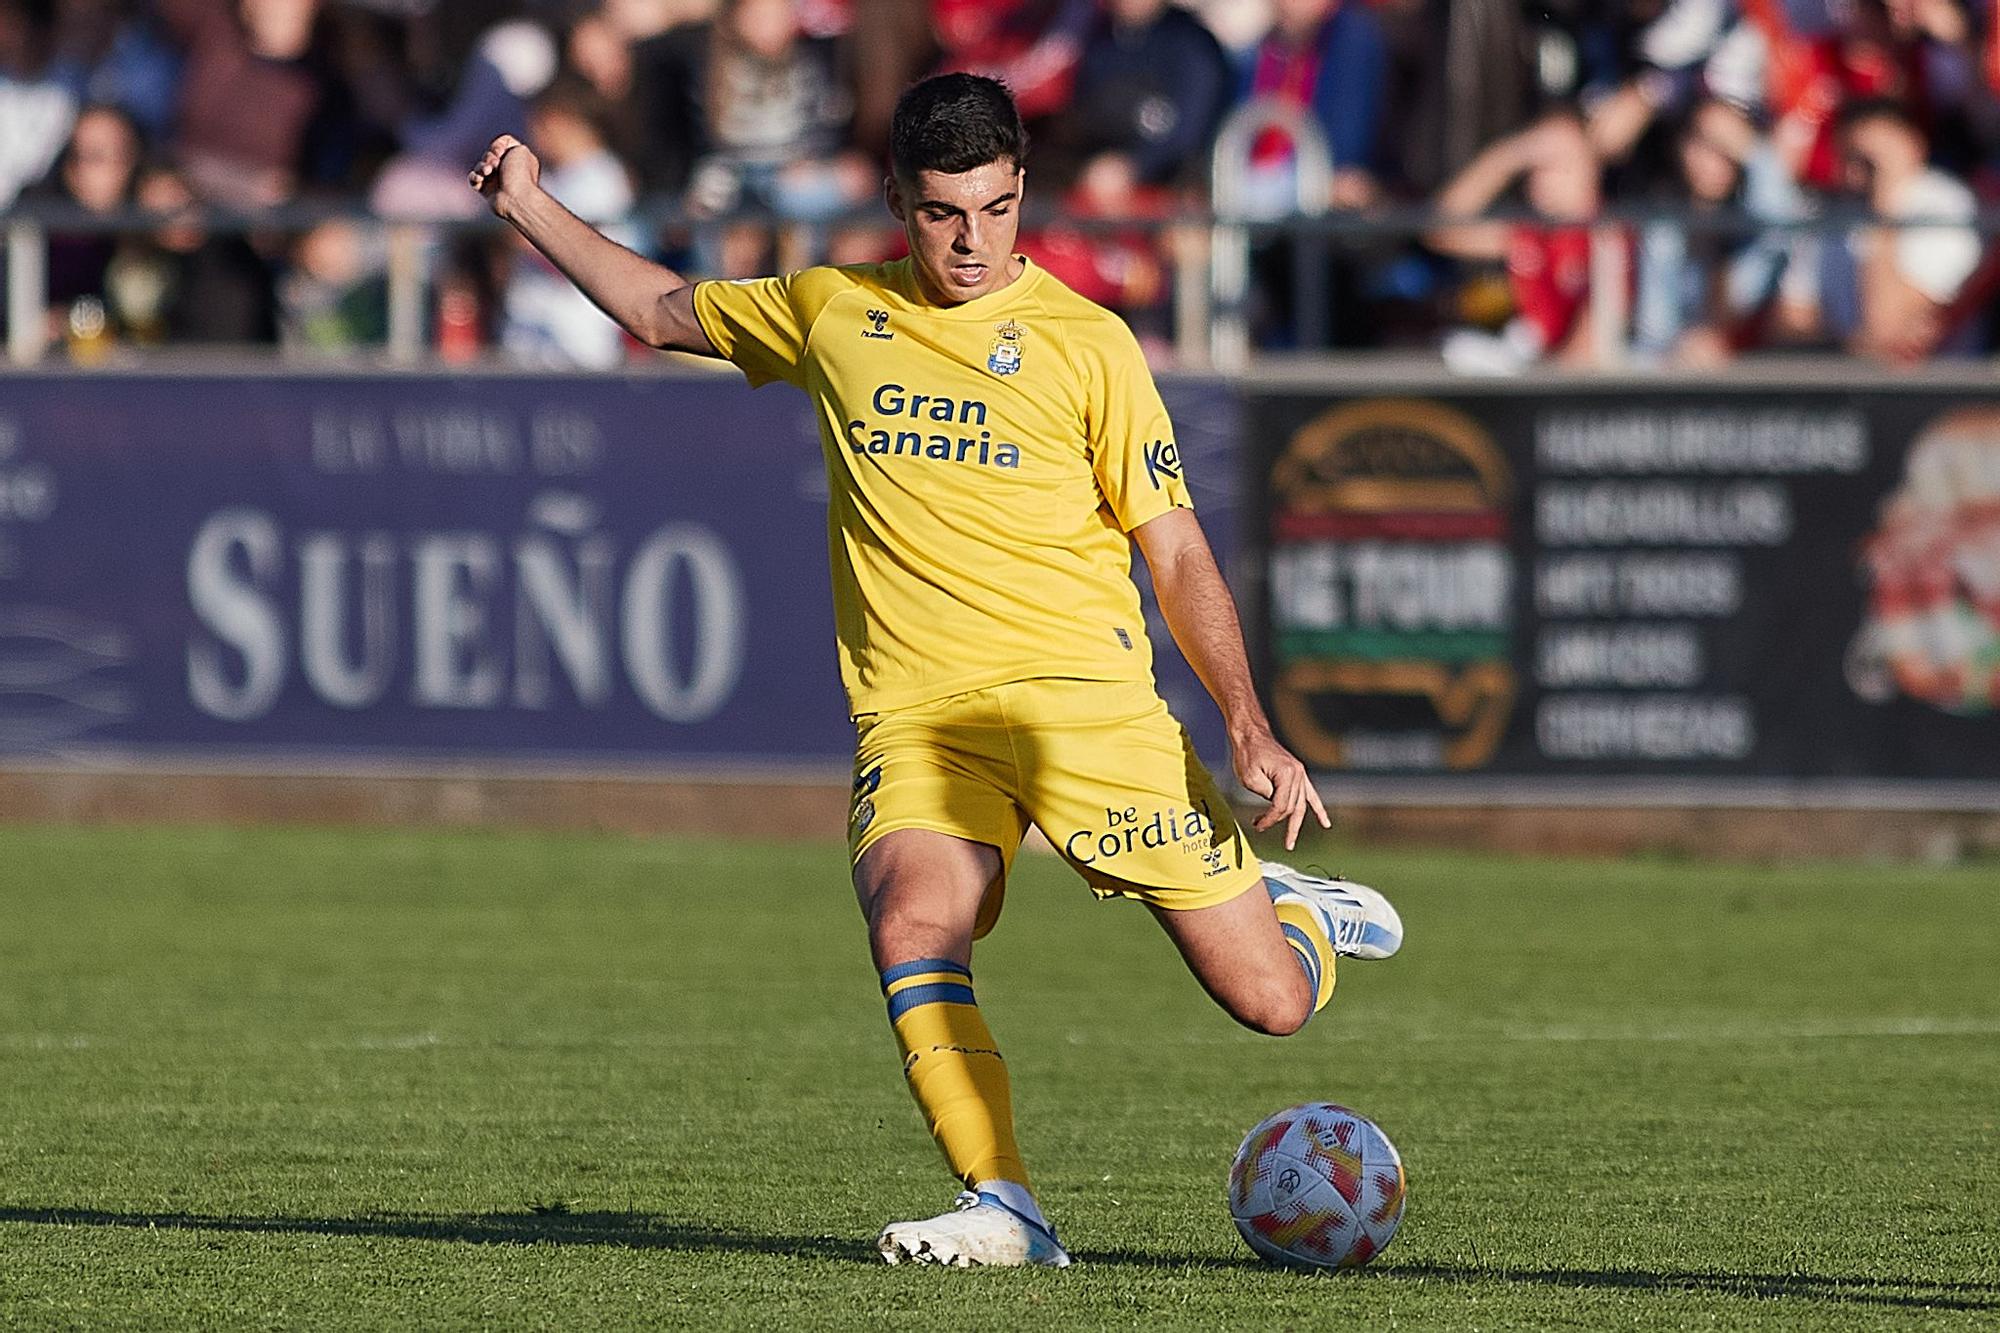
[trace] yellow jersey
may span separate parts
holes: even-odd
[[[1167,412],[1133,335],[1122,321],[1031,264],[1006,288],[952,307],[925,301],[907,259],[880,265],[812,268],[782,277],[696,285],[694,308],[708,339],[757,386],[779,380],[804,388],[815,404],[829,482],[829,544],[841,668],[851,710],[857,717],[1034,677],[1151,681],[1151,652],[1130,570],[1130,530],[1173,508],[1192,506]]]

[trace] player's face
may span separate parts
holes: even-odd
[[[959,174],[919,171],[914,181],[903,182],[892,176],[886,186],[889,209],[904,226],[915,271],[929,298],[943,304],[959,304],[1000,289],[1020,275],[1013,249],[1018,231],[1024,172],[1010,159],[1002,159]]]

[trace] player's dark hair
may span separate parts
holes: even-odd
[[[963,72],[930,77],[905,90],[894,109],[890,133],[891,165],[898,180],[913,181],[924,170],[953,176],[1005,159],[1024,167],[1028,145],[1026,132],[1010,91],[999,80]]]

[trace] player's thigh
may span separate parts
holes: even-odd
[[[878,971],[917,958],[947,958],[966,966],[984,902],[1001,884],[1004,858],[995,846],[921,828],[904,828],[875,839],[855,863],[853,877]]]
[[[1195,754],[1190,740],[1149,684],[1140,682],[1029,681],[1007,696],[1020,756],[1021,802],[1057,850],[1100,896],[1131,896],[1154,906],[1186,911],[1228,901],[1261,882],[1261,866],[1214,780]]]
[[[858,719],[857,754],[848,834],[856,888],[874,938],[885,925],[957,920],[964,896],[971,895],[973,939],[989,931],[1000,913],[1006,875],[1026,827],[1026,817],[1010,793],[1012,753],[994,701],[979,694]]]

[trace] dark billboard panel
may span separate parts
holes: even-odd
[[[1251,399],[1249,435],[1260,449],[1264,677],[1280,732],[1322,774],[1993,781],[2000,778],[2000,394],[1943,391],[1654,388],[1622,384],[1466,386],[1410,393],[1261,392]]]

